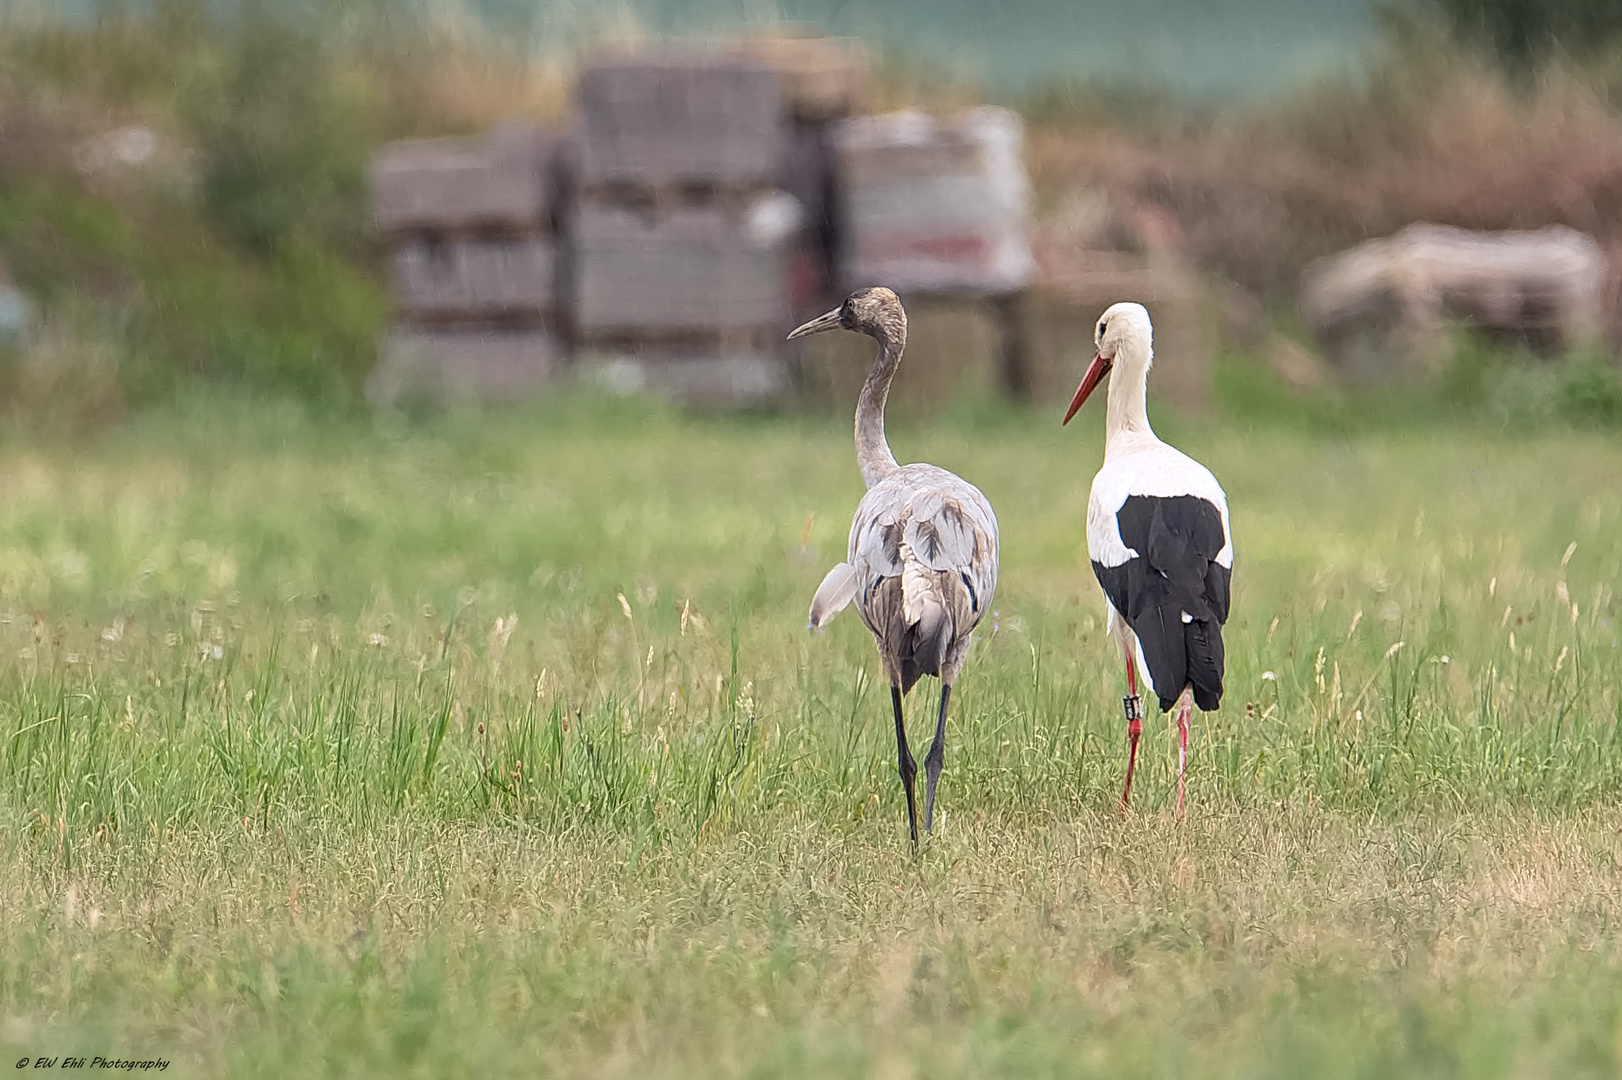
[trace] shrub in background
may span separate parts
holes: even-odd
[[[1622,4],[1614,0],[1429,0],[1443,14],[1462,36],[1486,42],[1510,67],[1523,71],[1556,50],[1578,56],[1604,50],[1622,38]]]
[[[341,59],[313,27],[299,27],[252,8],[228,32],[222,67],[206,91],[189,95],[182,112],[198,157],[198,188],[203,210],[222,233],[263,259],[271,259],[301,244],[323,245],[348,256],[364,257],[369,231],[366,173],[370,150],[382,139],[378,121],[357,80],[344,80]]]
[[[1581,348],[1555,357],[1540,357],[1524,349],[1508,350],[1493,345],[1476,334],[1456,328],[1452,360],[1434,390],[1440,403],[1466,415],[1483,415],[1514,429],[1530,429],[1558,425],[1622,429],[1622,371],[1609,354]]]
[[[355,405],[388,307],[370,225],[366,165],[377,144],[427,125],[476,127],[494,117],[459,115],[500,106],[514,59],[493,48],[466,92],[451,94],[477,43],[450,42],[426,23],[366,7],[217,6],[202,0],[161,0],[147,9],[107,6],[81,22],[13,9],[0,19],[0,253],[25,291],[86,339],[106,343],[122,355],[108,369],[131,404],[168,397],[182,384],[204,378],[297,395],[346,408]],[[138,167],[87,172],[78,152],[85,140],[134,123],[147,127],[185,163],[180,183]],[[74,350],[59,347],[11,370],[7,398],[38,411],[43,393],[72,393],[74,378],[47,378]],[[456,103],[439,114],[420,108],[425,86]]]

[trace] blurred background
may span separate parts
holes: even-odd
[[[1622,425],[1617,266],[1622,189],[1622,12],[1582,0],[1418,0],[1379,6],[1323,0],[1104,3],[857,0],[416,3],[5,2],[0,4],[0,399],[12,424],[90,432],[202,386],[280,396],[334,413],[556,393],[583,380],[619,392],[652,392],[700,407],[848,410],[870,355],[864,344],[828,334],[803,351],[781,346],[782,333],[861,284],[892,284],[913,311],[913,337],[893,407],[925,414],[955,401],[1009,399],[1057,409],[1091,354],[1091,320],[1114,299],[1143,299],[1157,318],[1157,395],[1174,409],[1343,422],[1454,411],[1514,424]]]

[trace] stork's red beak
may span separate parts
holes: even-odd
[[[1063,419],[1062,426],[1067,424],[1110,370],[1113,361],[1105,358],[1100,354],[1096,356],[1084,375]]]

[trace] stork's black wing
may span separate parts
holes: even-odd
[[[1110,568],[1094,560],[1093,569],[1109,600],[1137,635],[1162,711],[1171,709],[1184,686],[1192,684],[1196,704],[1206,712],[1218,709],[1223,688],[1224,654],[1221,629],[1228,616],[1230,569],[1215,561],[1226,542],[1220,509],[1209,500],[1191,495],[1163,497],[1129,495],[1116,515],[1122,543],[1137,554]]]

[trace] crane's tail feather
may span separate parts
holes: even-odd
[[[918,559],[910,544],[904,539],[900,545],[900,556],[903,567],[902,579],[903,615],[909,625],[918,624],[931,615],[933,610],[941,608],[937,576],[928,565]]]
[[[851,603],[855,595],[857,586],[855,570],[849,563],[841,562],[827,574],[816,591],[810,607],[808,629],[820,629],[836,614]]]
[[[900,658],[903,692],[908,691],[924,674],[940,676],[954,634],[952,621],[946,608],[938,603],[927,603],[919,620],[907,626],[904,632]]]
[[[946,594],[950,575],[936,571],[919,558],[907,541],[903,540],[899,546],[903,570],[901,577],[902,617],[905,626],[901,651],[901,667],[903,690],[909,690],[923,674],[939,675],[956,631],[950,599]]]

